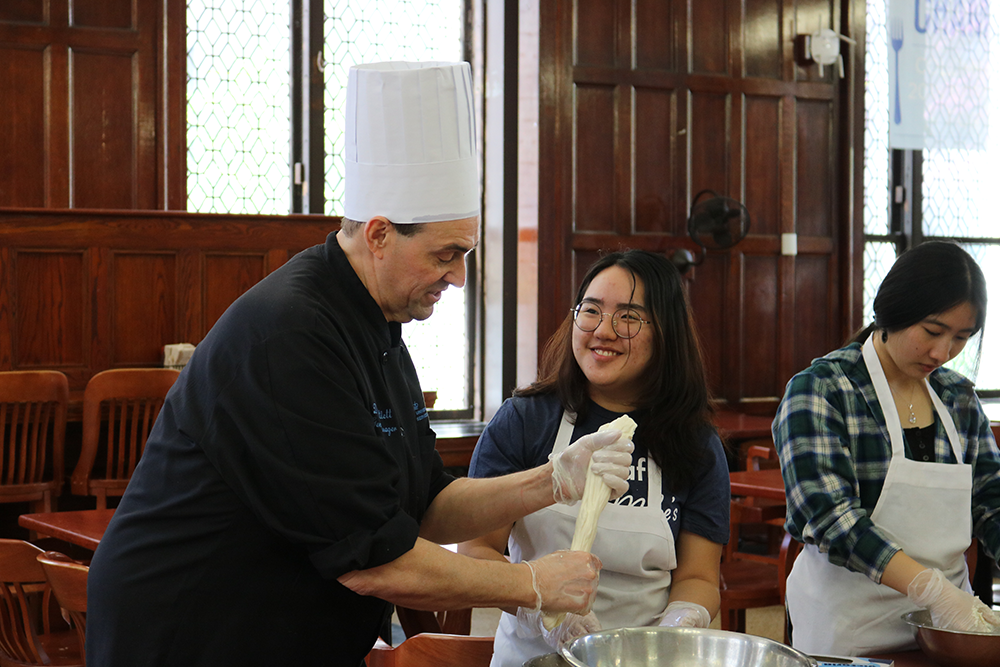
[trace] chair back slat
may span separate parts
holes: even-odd
[[[117,369],[103,372],[93,376],[85,389],[81,456],[72,476],[72,490],[74,494],[96,496],[98,508],[106,508],[106,496],[120,496],[124,491],[141,457],[149,434],[163,404],[165,396],[180,373],[174,369],[144,368],[140,369]],[[100,444],[104,447],[103,469],[94,470]]]
[[[33,511],[52,511],[64,479],[63,454],[69,391],[66,375],[56,371],[0,371],[0,490],[0,502],[31,502]]]

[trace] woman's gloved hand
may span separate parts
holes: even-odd
[[[711,618],[707,609],[696,603],[684,601],[676,601],[668,604],[664,615],[658,625],[664,627],[686,627],[707,628],[711,622]]]
[[[529,611],[538,612],[587,614],[593,605],[599,580],[601,560],[588,552],[561,550],[526,563],[531,572],[533,588],[536,594],[536,605]]]
[[[584,616],[570,613],[566,615],[563,621],[550,631],[545,629],[542,620],[542,613],[519,607],[517,614],[517,625],[516,632],[518,637],[525,638],[541,636],[548,645],[557,651],[563,644],[585,635],[602,630],[601,625],[593,611]]]
[[[1000,633],[1000,615],[993,611],[976,597],[952,584],[939,569],[929,569],[919,572],[908,585],[907,597],[916,605],[929,610],[935,628],[984,633]]]
[[[589,464],[593,460],[592,472],[600,476],[612,491],[611,500],[618,498],[628,490],[628,478],[632,452],[634,447],[630,439],[620,439],[621,431],[611,430],[602,432],[597,432],[581,437],[557,455],[549,455],[553,465],[552,479],[554,500],[558,502],[571,505],[582,498]]]

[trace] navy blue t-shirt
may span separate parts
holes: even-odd
[[[555,395],[538,395],[528,397],[514,397],[505,402],[483,432],[474,452],[469,470],[470,477],[492,477],[530,469],[545,463],[551,453],[564,410]],[[729,537],[730,485],[727,460],[720,440],[714,432],[706,432],[703,442],[693,442],[690,446],[706,448],[707,454],[704,464],[684,490],[674,491],[662,475],[663,510],[676,542],[680,530],[691,532],[718,544],[725,544]],[[648,496],[648,471],[650,462],[646,448],[641,441],[634,441],[635,449],[630,473],[629,490],[613,503],[645,507]],[[611,412],[592,402],[587,417],[575,424],[571,442],[598,429],[602,425],[619,417],[623,413]],[[640,425],[644,419],[643,411],[629,414]]]

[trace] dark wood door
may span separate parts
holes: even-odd
[[[568,313],[581,272],[602,252],[630,246],[669,254],[676,248],[699,249],[686,234],[686,223],[693,196],[707,188],[745,203],[752,215],[750,236],[730,251],[712,252],[690,274],[689,290],[714,394],[737,409],[766,412],[774,408],[789,377],[816,357],[840,345],[851,325],[852,263],[848,150],[856,141],[848,113],[855,57],[848,57],[848,80],[803,59],[800,33],[813,32],[821,25],[850,31],[839,0],[620,0],[605,2],[559,0],[541,5],[539,292],[539,348]],[[797,255],[782,255],[782,234],[797,234]]]
[[[184,153],[183,114],[184,2],[173,0],[4,0],[0,8],[0,206],[18,207],[147,209],[184,208]]]

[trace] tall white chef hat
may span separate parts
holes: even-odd
[[[349,70],[346,119],[345,218],[363,222],[379,214],[396,223],[416,223],[462,219],[480,215],[480,191],[471,70],[469,63],[429,62],[384,62],[354,66]]]

